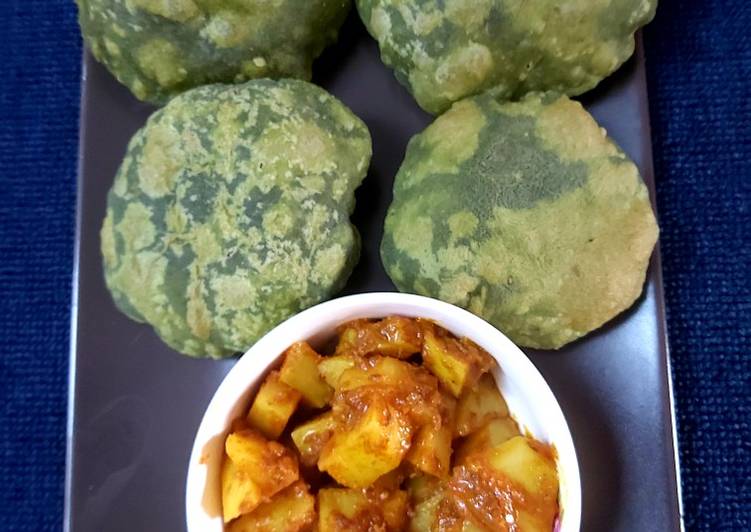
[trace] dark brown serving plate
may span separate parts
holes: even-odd
[[[154,109],[137,101],[86,53],[82,89],[78,226],[72,325],[70,407],[65,527],[74,532],[184,531],[184,490],[187,464],[195,432],[212,394],[235,360],[196,360],[177,354],[160,342],[150,327],[132,322],[115,309],[104,284],[99,251],[99,230],[105,211],[105,197],[130,137]],[[659,253],[655,251],[644,295],[632,309],[598,332],[558,352],[526,351],[557,395],[571,428],[581,467],[583,487],[583,531],[671,531],[681,529],[669,371]],[[373,136],[374,152],[370,173],[357,194],[357,208],[353,218],[363,237],[363,256],[344,293],[395,290],[380,264],[378,251],[385,212],[390,201],[393,177],[402,159],[408,139],[430,122],[379,59],[376,43],[368,37],[356,17],[349,18],[339,42],[315,64],[315,81],[336,95],[367,123]],[[633,59],[582,101],[636,163],[654,195],[654,182],[643,54],[640,48]]]

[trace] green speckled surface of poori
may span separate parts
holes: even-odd
[[[348,218],[354,208],[354,191],[366,174],[371,154],[370,134],[364,124],[334,97],[308,82],[259,80],[237,85],[212,85],[188,91],[151,116],[146,125],[133,136],[108,196],[107,214],[100,234],[106,282],[118,307],[134,320],[150,323],[167,344],[188,355],[220,357],[243,351],[273,326],[302,309],[333,296],[343,286],[359,256],[359,237]]]
[[[639,297],[658,230],[647,190],[635,166],[578,103],[559,95],[534,93],[517,103],[499,103],[489,94],[462,100],[411,140],[394,185],[394,197],[386,220],[381,252],[386,271],[400,290],[431,296],[462,306],[491,322],[520,345],[539,348],[558,348],[594,330],[627,308]]]
[[[77,0],[79,8],[79,21],[84,38],[94,56],[140,99],[160,103],[179,92],[204,84],[238,82],[265,77],[310,79],[312,62],[325,46],[335,41],[337,33],[351,6],[351,0]]]
[[[359,13],[369,31],[379,43],[383,61],[394,69],[397,77],[411,92],[421,107],[432,113],[442,112],[454,101],[487,90],[504,99],[520,97],[531,91],[553,91],[574,95],[585,92],[614,71],[631,56],[634,50],[634,32],[653,18],[657,0],[390,0],[356,0]]]

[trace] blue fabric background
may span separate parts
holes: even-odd
[[[751,530],[751,414],[749,357],[751,353],[751,181],[748,160],[751,156],[751,110],[749,84],[751,77],[751,4],[744,0],[663,0],[658,16],[646,34],[662,246],[680,442],[686,523],[689,530]],[[0,88],[0,417],[0,530],[59,530],[62,522],[67,389],[69,308],[73,245],[81,45],[72,0],[1,0],[0,5],[0,67],[3,73]]]

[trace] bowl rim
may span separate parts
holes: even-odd
[[[468,334],[461,333],[485,348],[497,361],[501,369],[513,365],[530,380],[526,384],[536,389],[535,403],[545,403],[548,419],[552,418],[557,436],[553,442],[556,450],[558,475],[561,482],[560,496],[563,509],[557,532],[572,532],[580,530],[582,497],[579,465],[570,429],[557,399],[542,375],[523,351],[499,330],[483,319],[455,305],[421,295],[393,292],[371,292],[344,296],[323,302],[302,311],[274,327],[244,353],[221,381],[203,414],[192,445],[187,471],[185,490],[186,523],[189,532],[220,532],[225,530],[220,518],[208,517],[202,505],[208,469],[203,462],[204,447],[212,439],[225,432],[234,416],[229,414],[276,362],[287,347],[297,340],[307,340],[319,334],[329,334],[334,325],[326,325],[325,320],[332,321],[331,315],[343,316],[333,322],[339,324],[354,318],[383,317],[389,315],[421,316],[436,320],[440,325],[451,331],[452,327],[441,321],[455,321],[454,329],[460,326],[475,331]],[[492,338],[494,344],[491,348],[479,337]],[[207,519],[217,524],[207,530]]]

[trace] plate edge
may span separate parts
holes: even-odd
[[[85,46],[82,51],[80,63],[81,67],[78,127],[78,146],[76,172],[76,205],[73,266],[72,267],[69,341],[68,394],[66,434],[65,471],[63,520],[63,532],[71,532],[73,475],[74,459],[74,433],[75,421],[77,369],[79,285],[82,220],[83,205],[84,141],[86,134],[86,115],[89,108],[85,105],[88,92],[88,54]]]
[[[679,531],[684,532],[685,528],[678,436],[673,377],[668,332],[666,316],[665,293],[664,288],[660,241],[658,240],[653,254],[654,278],[657,306],[657,316],[660,341],[660,349],[664,356],[664,370],[667,389],[674,475],[675,483],[674,492]],[[636,52],[638,68],[637,75],[644,91],[645,97],[642,101],[640,111],[643,116],[648,135],[645,145],[646,153],[645,164],[652,177],[652,186],[650,191],[652,206],[656,216],[659,221],[659,213],[656,201],[657,187],[654,162],[653,138],[651,125],[650,100],[646,69],[646,58],[643,35],[643,29],[636,34]]]

